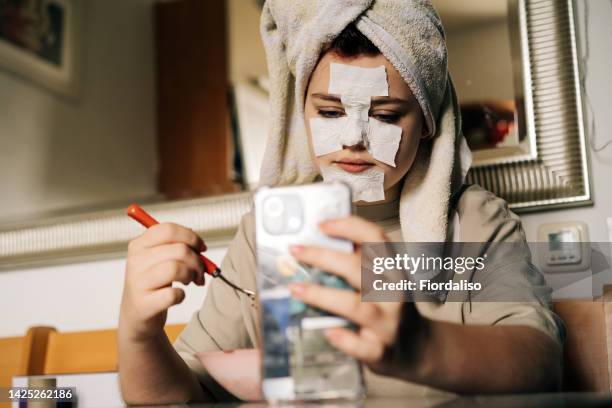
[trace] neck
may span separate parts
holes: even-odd
[[[382,221],[391,218],[397,218],[399,215],[399,201],[401,190],[401,183],[396,183],[398,184],[385,191],[385,199],[380,201],[368,203],[369,202],[361,202],[355,203],[356,214],[373,222]]]
[[[398,182],[385,191],[385,198],[386,199],[374,202],[369,202],[361,201],[354,203],[358,207],[364,207],[376,205],[393,202],[399,200],[400,195],[401,193],[402,183]]]

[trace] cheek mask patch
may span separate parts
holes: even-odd
[[[402,131],[400,127],[369,117],[372,96],[388,96],[388,86],[385,67],[365,68],[342,64],[332,63],[330,67],[330,82],[328,92],[339,96],[346,115],[338,118],[310,118],[310,125],[315,156],[320,156],[342,150],[344,146],[363,144],[374,159],[389,165],[395,167],[395,159],[401,138]],[[376,166],[359,173],[349,173],[332,166],[321,170],[325,180],[341,180],[347,182],[353,190],[353,201],[379,201],[384,199],[384,172]]]

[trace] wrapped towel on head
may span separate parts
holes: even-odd
[[[421,141],[415,162],[404,179],[400,199],[400,221],[404,240],[437,242],[446,240],[450,197],[461,186],[471,163],[471,153],[461,132],[459,107],[453,85],[448,73],[446,44],[440,19],[429,0],[348,0],[318,1],[313,4],[313,0],[267,0],[264,6],[261,23],[261,32],[267,56],[270,80],[271,125],[261,171],[261,185],[273,186],[314,181],[318,173],[309,153],[309,146],[304,121],[304,99],[309,79],[323,50],[351,23],[375,45],[406,81],[422,109],[429,136]]]

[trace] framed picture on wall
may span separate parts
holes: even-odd
[[[79,74],[79,40],[80,0],[0,0],[0,67],[53,91],[72,97],[78,94]]]

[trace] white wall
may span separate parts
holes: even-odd
[[[38,325],[52,326],[61,331],[96,330],[117,327],[124,276],[125,260],[119,258],[100,261],[0,272],[0,337],[23,335],[29,326]],[[187,296],[183,303],[171,308],[168,315],[168,323],[186,323],[192,314],[200,308],[208,285],[201,287],[191,284],[185,288]],[[209,248],[206,255],[216,263],[220,263],[227,248]]]
[[[109,1],[102,0],[85,1],[83,21],[82,78],[80,96],[76,101],[67,100],[17,75],[0,69],[0,218],[7,218],[80,205],[95,204],[151,195],[156,189],[156,165],[154,73],[152,12],[152,0]]]

